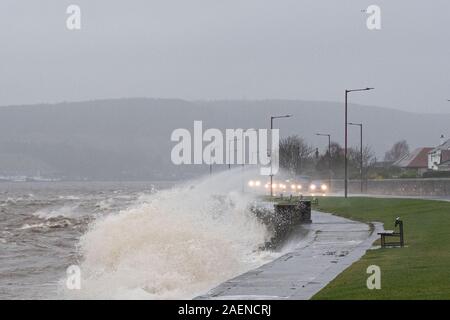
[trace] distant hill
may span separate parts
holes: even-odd
[[[171,179],[185,178],[208,170],[206,166],[175,167],[170,160],[170,151],[174,144],[170,140],[170,133],[177,128],[186,128],[192,130],[193,120],[203,120],[205,128],[268,128],[270,115],[293,114],[295,118],[276,121],[282,136],[297,134],[304,137],[312,145],[324,148],[326,144],[325,140],[315,136],[316,132],[330,132],[334,141],[343,142],[343,103],[277,100],[251,101],[187,101],[171,99],[153,99],[137,98],[18,106],[0,107],[0,175],[37,175],[75,179],[118,179],[122,180]],[[439,141],[440,134],[450,134],[450,114],[418,114],[377,107],[349,105],[349,121],[363,122],[365,142],[371,146],[380,158],[395,141],[406,139],[412,148],[419,146],[435,146]],[[358,128],[350,128],[350,145],[357,145],[359,141]]]

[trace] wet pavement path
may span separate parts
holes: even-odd
[[[206,294],[197,298],[198,299],[309,299],[338,275],[353,263],[361,258],[378,237],[377,233],[383,229],[381,224],[377,223],[370,225],[323,213],[313,212],[312,217],[313,223],[300,228],[308,230],[307,234],[290,252],[271,262],[223,283]],[[298,231],[304,233],[303,229]]]

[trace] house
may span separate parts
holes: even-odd
[[[441,136],[441,144],[435,148],[434,148],[428,152],[428,169],[436,171],[450,171],[450,139],[445,141],[444,136]]]
[[[396,161],[393,165],[400,168],[404,170],[415,170],[418,174],[422,174],[428,170],[429,156],[429,152],[434,149],[430,147],[421,147],[423,148],[418,148]]]
[[[438,171],[450,171],[450,159],[438,165]]]

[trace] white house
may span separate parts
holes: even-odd
[[[441,137],[441,144],[435,148],[428,152],[428,169],[438,171],[450,171],[450,139],[445,141],[443,134]]]

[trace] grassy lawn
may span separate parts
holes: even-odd
[[[316,295],[312,299],[450,299],[450,202],[424,200],[400,199],[350,198],[346,200],[342,198],[328,197],[324,198],[320,197],[318,206],[313,207],[318,210],[331,213],[351,219],[365,222],[376,221],[383,222],[386,229],[393,229],[395,218],[399,216],[404,221],[405,242],[406,248],[377,249],[368,251],[363,258],[347,269]],[[369,265],[378,265],[381,269],[381,290],[367,290],[366,281],[368,277],[366,270]]]

